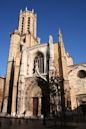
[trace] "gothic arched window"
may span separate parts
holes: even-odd
[[[40,73],[44,73],[44,55],[40,52],[38,52],[34,60],[34,73],[36,72],[35,69],[37,65],[38,70]]]

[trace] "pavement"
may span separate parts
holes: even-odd
[[[86,129],[86,122],[84,121],[76,121],[70,122],[72,121],[66,121],[64,126],[62,125],[60,121],[56,121],[55,123],[55,120],[49,119],[48,118],[45,122],[41,119],[20,119],[6,118],[0,118],[0,129]]]

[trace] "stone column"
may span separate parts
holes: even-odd
[[[44,73],[47,73],[47,70],[46,72],[47,68],[47,63],[46,52],[44,55]]]
[[[15,84],[13,87],[13,91],[12,104],[12,108],[11,115],[15,116],[16,114],[16,98],[17,90],[17,86]]]
[[[8,63],[7,71],[6,82],[5,86],[4,99],[2,112],[4,113],[7,113],[8,102],[9,92],[9,88],[11,75],[12,63],[14,62],[11,61],[9,62]]]
[[[41,116],[41,98],[39,98],[38,109],[38,116]]]
[[[31,99],[31,106],[29,107],[32,107],[30,110],[31,114],[32,117],[33,115],[33,101],[33,97],[29,98]]]
[[[11,114],[14,115],[16,114],[16,102],[17,96],[17,92],[18,78],[19,72],[20,62],[20,58],[17,58],[16,61],[15,66],[14,77],[14,81],[13,90],[12,103],[12,109]]]
[[[25,78],[27,75],[27,59],[26,48],[27,47],[23,46],[22,50],[22,54],[21,57],[22,55],[21,63],[20,72],[19,79],[18,92],[18,102],[17,109],[18,109],[17,113],[21,115],[23,112],[24,114],[25,108]]]

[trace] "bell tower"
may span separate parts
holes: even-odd
[[[10,44],[8,60],[7,70],[6,81],[4,94],[3,111],[1,112],[6,113],[12,114],[11,113],[15,114],[16,112],[16,102],[17,92],[18,80],[20,67],[21,55],[22,55],[21,46],[25,45],[26,48],[29,48],[37,44],[38,42],[36,34],[36,13],[35,15],[34,10],[30,11],[26,8],[23,12],[21,9],[19,16],[19,20],[18,29],[11,33],[10,38]]]
[[[26,34],[31,34],[35,39],[36,37],[36,19],[37,21],[36,14],[34,12],[33,8],[32,11],[30,11],[26,8],[28,7],[26,7],[25,11],[20,10],[19,21],[18,31],[21,35]]]

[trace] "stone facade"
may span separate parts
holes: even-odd
[[[71,100],[71,104],[72,110],[76,109],[78,107],[82,104],[86,103],[86,64],[77,64],[79,65],[68,66],[70,67],[69,70],[69,74],[68,72],[69,76],[69,80],[70,88]]]
[[[42,116],[45,111],[49,115],[51,111],[51,104],[52,97],[50,97],[50,85],[49,85],[52,78],[61,77],[63,80],[62,87],[64,88],[65,96],[65,107],[68,108],[68,103],[71,103],[70,106],[73,109],[77,108],[80,104],[79,94],[83,94],[85,97],[86,89],[85,87],[86,83],[86,77],[84,77],[84,79],[77,77],[77,73],[80,69],[86,71],[86,66],[85,64],[77,65],[73,65],[73,61],[69,54],[65,51],[62,34],[61,33],[59,29],[58,38],[58,42],[54,42],[52,37],[50,34],[48,43],[44,43],[44,44],[40,42],[40,38],[37,37],[36,32],[37,25],[37,20],[36,15],[33,10],[28,12],[27,7],[25,11],[20,11],[18,29],[13,32],[10,37],[10,44],[8,60],[7,71],[5,87],[4,92],[3,108],[1,112],[6,113],[13,115],[14,117],[15,115],[20,116],[24,115],[29,117],[33,117]],[[79,99],[78,100],[79,105],[77,105],[77,100],[75,99]],[[60,99],[57,96],[56,100]]]
[[[5,78],[4,77],[0,77],[0,113],[2,110],[3,100],[4,92],[5,80]]]

